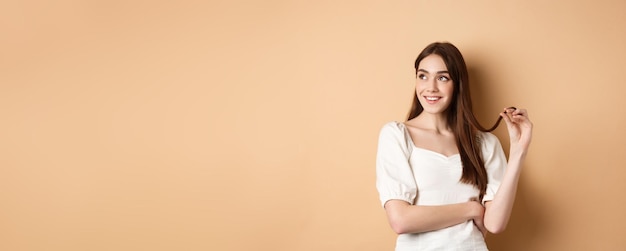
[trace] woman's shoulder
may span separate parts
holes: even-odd
[[[390,133],[399,133],[404,131],[406,126],[405,125],[403,122],[393,121],[391,121],[384,124],[383,125],[381,129],[381,133],[385,132]]]
[[[496,137],[493,133],[487,132],[483,132],[479,131],[477,135],[479,140],[483,146],[491,146],[498,145],[501,143],[500,142],[497,136]]]
[[[410,136],[407,135],[408,133],[406,126],[403,122],[393,121],[384,124],[380,130],[379,139],[379,146],[384,148],[385,147],[391,147],[391,148],[399,146],[406,152],[404,153],[410,154],[409,145]]]
[[[380,130],[379,137],[382,138],[393,138],[400,139],[405,137],[406,126],[403,122],[395,121],[391,121],[386,123],[385,123]]]

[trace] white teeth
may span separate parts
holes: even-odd
[[[439,97],[426,97],[427,100],[431,101],[435,101],[439,99]]]

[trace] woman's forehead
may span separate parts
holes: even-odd
[[[436,54],[432,54],[428,56],[421,60],[418,66],[418,71],[424,71],[429,73],[442,72],[447,72],[447,67],[442,57]]]

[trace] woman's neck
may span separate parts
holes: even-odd
[[[449,132],[450,130],[446,115],[442,113],[433,114],[424,112],[421,112],[414,120],[414,125],[427,130],[431,130],[435,132],[440,134]]]

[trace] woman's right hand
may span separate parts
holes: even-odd
[[[476,225],[483,235],[484,236],[486,236],[487,232],[488,232],[484,224],[484,219],[485,207],[479,202],[477,198],[472,198],[468,203],[470,204],[473,223]]]

